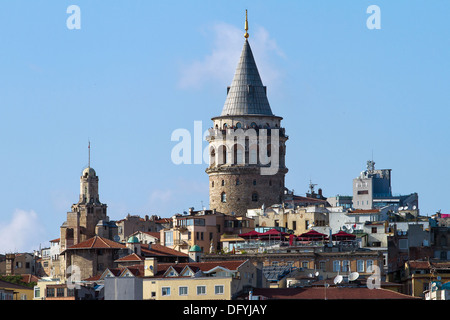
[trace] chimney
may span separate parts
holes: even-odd
[[[156,275],[158,270],[157,269],[157,259],[155,258],[146,258],[144,264],[144,276],[147,277],[152,277]]]
[[[11,253],[12,254],[6,254],[5,259],[6,257],[6,271],[5,269],[6,275],[14,275],[14,268],[15,254]]]

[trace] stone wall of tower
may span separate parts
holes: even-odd
[[[281,203],[283,198],[285,183],[285,172],[281,171],[275,175],[261,175],[259,168],[229,168],[220,172],[210,173],[209,178],[209,182],[210,208],[226,214],[230,214],[234,213],[239,216],[244,216],[249,208],[260,208],[264,203],[265,207],[275,204]],[[223,193],[225,193],[225,199],[223,199]]]
[[[288,138],[284,133],[284,128],[280,128],[280,117],[241,116],[223,117],[214,118],[214,124],[207,139],[209,141],[210,165],[206,170],[209,176],[210,208],[226,214],[246,215],[247,209],[262,207],[262,205],[269,206],[282,203],[285,189],[285,175],[287,171],[285,164],[285,143]],[[275,174],[266,175],[261,172],[263,168],[267,168],[271,166],[261,163],[260,152],[262,142],[268,151],[273,144],[278,152],[272,155],[278,160]],[[244,142],[238,154],[236,144],[230,136],[236,136],[236,132],[243,133],[247,138],[240,140]],[[258,139],[262,129],[269,130],[277,130],[278,135],[272,139],[273,135],[269,134],[266,141]],[[256,135],[256,144],[251,146],[247,136],[250,130]]]

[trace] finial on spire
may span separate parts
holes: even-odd
[[[88,166],[90,169],[90,141],[88,141]]]
[[[244,36],[246,39],[249,37],[248,31],[247,33],[248,29],[248,24],[247,13],[247,9],[246,12],[246,17],[245,24],[245,28],[246,34],[245,32]]]

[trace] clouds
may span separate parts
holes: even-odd
[[[184,89],[188,89],[192,88],[197,89],[208,83],[215,82],[221,84],[230,85],[235,71],[244,42],[243,31],[235,26],[224,23],[216,23],[212,28],[213,47],[211,53],[205,56],[200,60],[194,61],[182,67],[179,86]],[[254,33],[250,33],[249,41],[258,66],[259,71],[265,85],[271,86],[281,75],[279,68],[274,65],[275,58],[285,58],[284,54],[277,44],[275,40],[271,38],[268,31],[262,27],[254,27]]]
[[[19,209],[16,209],[13,214],[10,221],[5,223],[1,220],[0,225],[0,233],[1,237],[0,244],[0,253],[15,252],[31,252],[36,249],[38,249],[42,239],[46,239],[44,230],[45,230],[36,212],[32,210],[28,211]]]

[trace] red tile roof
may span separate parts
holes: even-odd
[[[175,250],[159,244],[151,244],[150,249],[149,249],[148,245],[146,248],[143,244],[141,247],[141,250],[144,256],[149,256],[147,257],[156,256],[173,256],[186,257],[189,255],[188,254]]]
[[[99,236],[94,236],[94,237],[82,242],[67,248],[67,250],[78,249],[125,249],[126,247],[125,245]]]
[[[20,275],[22,276],[22,282],[26,283],[37,282],[40,278],[34,275],[30,274],[24,274]]]
[[[354,288],[350,287],[328,287],[325,291],[325,287],[313,287],[309,288],[257,288],[253,289],[253,296],[263,296],[269,299],[313,299],[318,300],[316,299],[324,300],[326,295],[326,300],[347,299],[353,300],[362,299],[372,299],[376,300],[395,299],[422,299],[418,297],[414,297],[385,289],[370,289],[366,287],[358,287]]]
[[[152,236],[158,239],[160,239],[160,232],[142,232],[148,235]]]
[[[450,262],[436,262],[432,261],[432,262],[427,261],[415,260],[411,260],[407,262],[409,263],[408,264],[411,269],[429,269],[432,267],[436,269],[449,269],[450,267]]]
[[[131,254],[126,256],[125,256],[119,259],[115,260],[115,262],[121,262],[138,261],[144,261],[144,258],[134,253]]]

